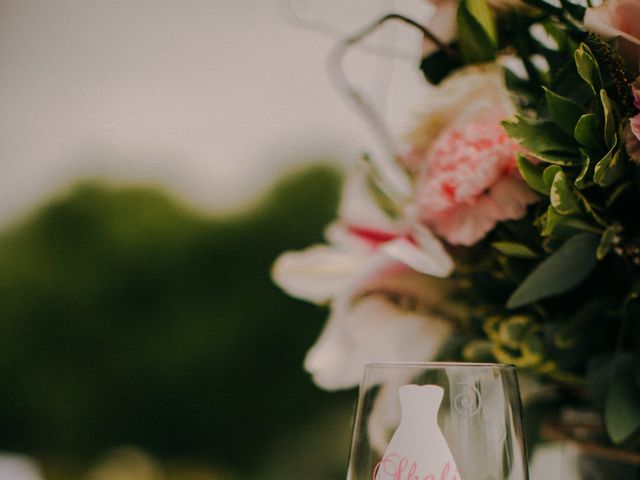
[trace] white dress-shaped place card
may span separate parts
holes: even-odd
[[[373,480],[462,480],[446,440],[440,429],[437,421],[438,413],[444,394],[443,388],[435,385],[403,385],[399,390],[401,413],[401,421],[385,451],[383,458],[376,467]]]

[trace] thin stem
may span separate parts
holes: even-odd
[[[331,23],[307,17],[301,14],[295,6],[295,0],[279,0],[279,4],[283,13],[285,20],[292,25],[306,30],[313,31],[334,39],[341,39],[347,37],[349,34]],[[358,47],[361,51],[368,54],[407,61],[415,61],[415,54],[408,50],[389,48],[383,45],[378,44],[372,45],[365,44]]]
[[[377,164],[384,172],[383,178],[387,178],[389,185],[380,185],[392,199],[402,202],[410,193],[411,186],[407,173],[395,162],[398,152],[393,136],[385,121],[373,105],[361,92],[350,83],[344,70],[344,59],[349,50],[386,23],[390,21],[400,21],[417,29],[428,39],[449,55],[455,55],[454,51],[426,28],[413,20],[400,14],[393,13],[384,16],[336,45],[329,56],[329,73],[338,90],[344,94],[368,124],[383,149],[386,158],[381,162],[375,158]]]

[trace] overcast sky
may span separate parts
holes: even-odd
[[[333,88],[327,78],[325,60],[336,40],[287,21],[279,0],[0,0],[0,224],[30,208],[34,204],[80,177],[101,176],[164,184],[175,193],[205,207],[222,208],[252,197],[287,166],[315,158],[332,157],[344,163],[375,142],[365,125]],[[361,54],[349,57],[348,64],[354,80],[371,91],[379,105],[393,103],[387,114],[408,109],[394,108],[422,88],[414,65],[400,61],[391,61]],[[392,9],[424,16],[420,0],[311,0],[295,2],[306,17],[344,31],[353,31],[371,19]],[[390,44],[400,42],[417,48],[416,37],[388,28],[378,40]]]

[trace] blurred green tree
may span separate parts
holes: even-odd
[[[319,330],[325,313],[316,307],[289,299],[272,285],[269,276],[271,263],[282,250],[303,247],[320,239],[324,225],[334,216],[340,181],[338,172],[318,165],[283,181],[249,210],[237,216],[211,218],[176,203],[158,189],[138,187],[113,187],[100,183],[85,183],[51,202],[22,223],[5,231],[0,237],[0,424],[0,448],[45,455],[73,453],[87,458],[113,445],[134,444],[163,456],[184,456],[200,458],[248,471],[264,462],[269,444],[335,405],[341,399],[318,391],[303,372],[300,363]]]

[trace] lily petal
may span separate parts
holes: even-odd
[[[345,290],[351,281],[353,276],[362,266],[363,258],[346,251],[325,245],[316,245],[301,251],[294,251],[286,252],[278,257],[272,268],[272,278],[276,284],[291,296],[320,304],[325,303]]]
[[[385,244],[381,248],[386,254],[410,267],[414,270],[421,273],[441,278],[446,278],[452,273],[454,266],[452,259],[446,251],[440,241],[427,229],[423,227],[416,227],[415,234],[417,245],[406,238],[399,238]]]
[[[314,382],[323,389],[332,390],[351,388],[359,384],[365,364],[375,362],[426,361],[433,358],[452,331],[452,325],[439,317],[430,317],[421,313],[400,310],[381,296],[376,295],[364,298],[345,308],[334,308],[321,336],[308,353],[305,360],[305,368],[312,374]]]

